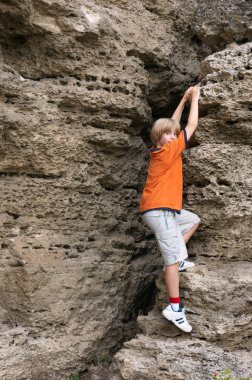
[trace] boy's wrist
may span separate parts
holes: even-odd
[[[198,101],[199,100],[199,96],[195,97],[192,97],[192,101]]]

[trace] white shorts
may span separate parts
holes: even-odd
[[[171,265],[181,261],[188,257],[188,252],[182,235],[192,228],[194,224],[200,223],[200,219],[196,214],[186,210],[182,209],[180,214],[168,210],[159,209],[148,211],[141,215],[144,222],[153,232],[157,241],[159,249],[164,261],[164,265]]]

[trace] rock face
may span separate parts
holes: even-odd
[[[221,366],[238,365],[240,373],[248,373],[250,268],[251,224],[251,48],[250,9],[246,2],[233,2],[228,9],[222,1],[217,15],[215,7],[207,10],[207,2],[187,1],[117,1],[13,0],[0,3],[1,150],[0,171],[1,204],[0,219],[1,244],[0,299],[0,377],[6,380],[22,380],[69,379],[70,374],[86,372],[95,357],[104,352],[112,355],[126,339],[125,347],[115,357],[109,377],[115,379],[207,379],[205,371]],[[148,164],[148,133],[154,118],[165,114],[170,116],[177,100],[184,89],[201,80],[200,125],[190,142],[192,148],[184,153],[184,207],[196,212],[203,222],[188,244],[189,252],[196,262],[195,271],[181,274],[182,290],[194,329],[191,336],[182,335],[161,317],[163,290],[162,261],[151,233],[143,224],[137,212]],[[179,374],[172,358],[180,361],[182,346],[187,359],[181,364]],[[232,29],[227,37],[220,35],[225,27],[223,19],[229,19]],[[150,311],[151,295],[155,294],[155,284],[159,290],[154,308]],[[223,50],[225,43],[238,42]],[[244,16],[242,22],[237,15],[237,10]]]
[[[184,153],[185,180],[186,186],[184,207],[197,212],[202,221],[196,233],[188,243],[190,253],[196,263],[196,267],[181,274],[181,282],[182,296],[188,309],[187,317],[193,327],[192,334],[187,334],[170,325],[160,312],[167,305],[167,295],[162,271],[156,281],[156,285],[159,290],[154,309],[146,316],[139,316],[137,320],[139,329],[136,338],[124,343],[125,347],[116,354],[111,369],[111,380],[130,379],[168,379],[207,380],[215,370],[228,368],[235,369],[239,376],[252,376],[251,355],[251,293],[252,289],[251,272],[251,195],[252,162],[251,151],[251,112],[252,58],[251,54],[252,42],[242,46],[234,45],[205,59],[201,65],[202,97],[200,101],[201,116],[199,126],[194,136],[195,147]]]

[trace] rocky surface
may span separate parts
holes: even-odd
[[[6,380],[22,380],[69,379],[70,374],[86,372],[89,378],[97,376],[88,371],[92,362],[103,353],[111,355],[119,349],[123,341],[129,340],[115,358],[107,378],[122,379],[187,378],[204,380],[206,371],[219,366],[237,365],[241,374],[248,368],[250,280],[249,276],[251,208],[251,47],[250,9],[247,2],[233,2],[229,8],[221,1],[218,9],[214,5],[209,8],[205,1],[121,1],[12,0],[0,2],[0,96],[1,112],[0,135],[0,179],[1,199],[0,222],[1,251],[0,290],[0,377]],[[201,80],[200,126],[190,142],[191,147],[183,156],[185,172],[184,207],[196,212],[203,222],[188,244],[190,254],[197,263],[196,271],[181,274],[182,290],[194,329],[192,336],[182,336],[161,317],[163,290],[162,261],[151,232],[143,225],[137,211],[148,165],[148,133],[154,118],[163,115],[170,116],[183,90]],[[179,374],[169,358],[181,351],[183,346],[186,357]],[[154,308],[150,311],[157,287],[159,291]],[[227,17],[230,22],[227,34],[223,33]],[[221,312],[217,318],[216,313],[222,304]],[[237,41],[226,48],[224,44]]]
[[[251,180],[252,176],[251,165],[251,112],[252,57],[251,53],[252,43],[241,46],[234,45],[205,59],[201,65],[201,74],[202,97],[200,101],[201,116],[199,126],[194,136],[194,147],[185,153],[184,162],[185,182],[184,207],[194,211],[201,217],[201,224],[196,233],[188,243],[189,253],[197,266],[181,274],[181,294],[186,306],[188,319],[194,328],[191,334],[183,333],[162,316],[161,310],[166,307],[168,297],[162,272],[156,280],[156,285],[159,290],[154,308],[147,316],[138,316],[138,333],[135,338],[124,344],[124,348],[116,354],[112,365],[110,378],[114,380],[129,379],[170,379],[207,380],[215,370],[231,368],[240,376],[252,376],[251,355],[251,293],[252,287],[251,274]]]

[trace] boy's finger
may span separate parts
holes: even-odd
[[[193,87],[189,87],[186,91],[187,95],[188,94],[192,91]]]

